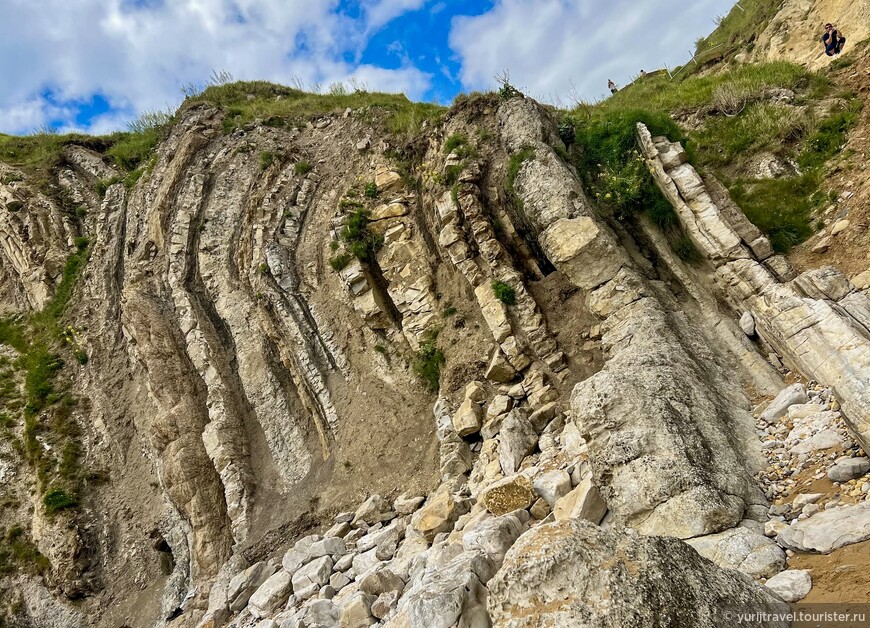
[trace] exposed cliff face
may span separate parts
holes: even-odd
[[[649,224],[620,222],[587,198],[549,111],[530,99],[487,96],[461,102],[410,142],[387,134],[375,108],[322,116],[299,129],[255,123],[229,131],[226,110],[202,102],[184,110],[136,185],[96,186],[118,174],[95,151],[68,146],[51,196],[42,193],[26,171],[0,169],[0,294],[26,343],[3,331],[6,380],[0,469],[7,496],[0,518],[17,558],[2,581],[16,622],[38,626],[250,626],[271,617],[280,625],[486,626],[490,625],[617,625],[675,597],[661,573],[685,568],[685,604],[711,625],[729,625],[715,610],[731,603],[778,610],[783,603],[749,578],[722,569],[671,537],[687,540],[713,562],[765,578],[784,567],[784,551],[762,534],[769,506],[756,477],[764,465],[747,394],[775,395],[783,385],[775,354],[796,371],[832,387],[857,438],[867,444],[866,297],[833,271],[796,274],[713,180],[702,181],[679,146],[638,129],[646,163],[703,259],[692,266],[679,261]],[[32,390],[39,321],[49,321],[42,343],[66,359],[49,397]],[[523,596],[534,587],[550,593],[568,582],[586,593],[536,610],[541,623],[531,624]],[[637,573],[646,598],[622,592],[620,606],[602,620],[593,601]],[[767,558],[763,565],[709,548],[736,536]],[[617,549],[629,558],[603,575],[584,564]],[[546,543],[557,544],[570,568],[548,563]],[[51,490],[76,491],[77,506],[52,501]],[[716,595],[700,590],[700,579],[718,582]],[[66,260],[90,258],[76,275]],[[748,310],[754,328],[736,322]]]
[[[786,0],[757,39],[749,56],[754,61],[786,60],[802,64],[812,69],[825,68],[833,59],[825,55],[821,40],[826,22],[834,24],[847,39],[846,53],[856,45],[870,37],[870,3],[865,0],[852,1],[840,0]]]

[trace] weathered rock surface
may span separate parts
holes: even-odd
[[[807,596],[812,588],[812,580],[810,570],[794,570],[790,569],[777,574],[768,580],[765,585],[786,602],[792,603],[797,602]]]
[[[786,556],[782,549],[770,539],[745,527],[736,527],[721,533],[687,540],[686,543],[692,547],[702,556],[725,568],[738,570],[755,578],[768,578],[783,570],[786,564]]]
[[[696,553],[681,541],[671,538],[647,537],[621,531],[605,531],[585,521],[572,520],[544,525],[522,536],[507,555],[504,566],[489,584],[488,609],[495,625],[516,628],[576,626],[666,626],[679,625],[729,627],[734,623],[724,611],[737,608],[772,613],[787,612],[788,606],[744,574],[719,568]],[[760,626],[787,626],[787,622],[770,619],[756,624]]]
[[[870,539],[870,503],[866,502],[860,504],[826,509],[807,519],[800,520],[778,534],[776,540],[782,546],[793,550],[827,554],[838,548]]]

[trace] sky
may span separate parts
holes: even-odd
[[[540,100],[566,106],[578,99],[593,101],[605,96],[608,78],[623,85],[640,71],[686,63],[696,39],[713,31],[715,16],[728,14],[732,0],[303,0],[0,0],[0,133],[25,134],[44,129],[101,133],[125,129],[128,122],[146,111],[173,109],[181,102],[183,86],[204,84],[214,72],[228,72],[235,80],[260,80],[325,89],[332,83],[353,81],[371,91],[404,92],[412,99],[449,104],[460,92],[493,89],[496,75],[508,71],[512,84]]]

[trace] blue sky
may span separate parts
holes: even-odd
[[[213,70],[229,71],[236,79],[258,79],[325,88],[333,82],[354,80],[372,90],[407,93],[412,99],[448,103],[460,92],[493,88],[495,75],[507,69],[514,84],[541,100],[569,106],[576,99],[595,100],[604,96],[608,77],[623,85],[641,70],[685,63],[697,39],[714,29],[714,18],[730,11],[732,0],[607,0],[225,0],[0,0],[0,133],[27,133],[42,127],[100,133],[121,129],[143,111],[175,108],[181,100],[181,86],[205,82]]]

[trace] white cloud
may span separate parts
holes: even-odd
[[[289,83],[296,77],[306,84],[327,84],[356,75],[371,88],[406,92],[420,98],[428,87],[429,76],[410,66],[394,70],[378,70],[342,60],[347,51],[353,56],[364,45],[367,30],[421,4],[426,0],[379,0],[366,7],[366,20],[352,21],[336,12],[336,0],[40,0],[0,0],[0,62],[5,70],[0,75],[0,132],[27,132],[51,119],[61,120],[64,127],[75,128],[74,107],[50,104],[89,100],[96,93],[110,101],[113,112],[94,120],[94,130],[110,130],[141,111],[175,105],[180,100],[180,85],[203,82],[215,70],[228,70],[237,80],[258,79]]]
[[[733,0],[698,0],[688,3],[683,0],[611,0],[601,3],[590,0],[498,0],[492,10],[480,16],[454,18],[450,39],[451,48],[459,55],[462,66],[460,78],[466,89],[492,88],[496,73],[509,69],[512,83],[536,97],[550,99],[567,96],[573,89],[584,99],[595,99],[605,95],[608,77],[623,85],[643,69],[648,71],[685,62],[696,38],[714,30],[713,17],[726,12],[734,5]]]
[[[419,9],[426,4],[426,0],[369,0],[365,5],[365,12],[370,29],[376,29],[402,14]]]

